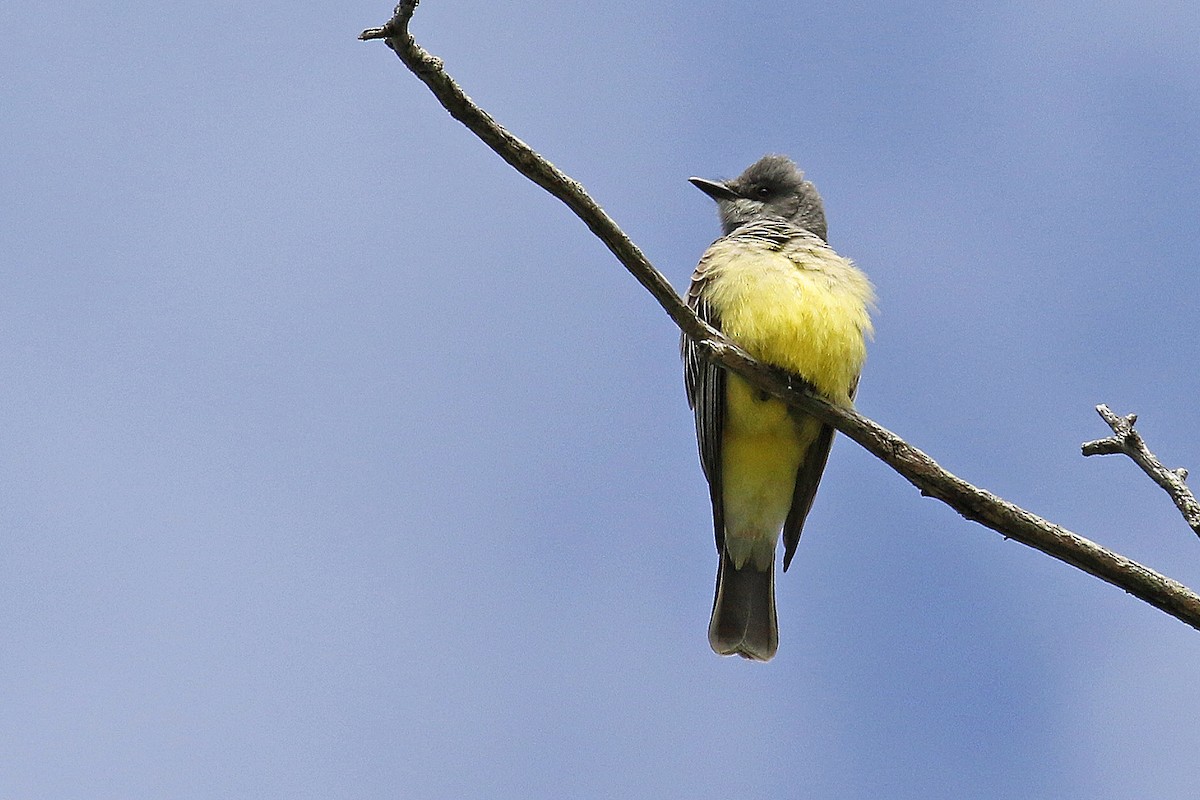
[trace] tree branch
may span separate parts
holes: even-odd
[[[1180,583],[1033,514],[949,473],[923,452],[853,410],[831,404],[820,397],[787,385],[774,370],[759,363],[719,332],[702,321],[685,305],[665,278],[583,188],[476,106],[443,69],[442,62],[419,46],[407,29],[419,0],[401,0],[388,24],[360,33],[361,40],[382,39],[429,89],[446,109],[510,165],[566,204],[655,298],[679,328],[705,351],[711,360],[747,379],[751,384],[836,428],[894,469],[927,496],[941,500],[965,517],[1087,572],[1200,629],[1200,596]]]
[[[1116,454],[1126,454],[1152,479],[1169,494],[1187,523],[1200,536],[1200,504],[1185,482],[1189,472],[1183,468],[1172,470],[1166,467],[1150,452],[1143,439],[1134,428],[1137,418],[1136,414],[1120,417],[1111,411],[1104,403],[1096,407],[1097,412],[1113,431],[1113,436],[1084,443],[1081,450],[1084,456]]]

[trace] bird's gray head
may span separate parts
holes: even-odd
[[[723,231],[726,235],[745,223],[768,217],[782,218],[815,234],[825,241],[827,231],[822,201],[814,185],[805,179],[792,160],[783,155],[766,155],[750,166],[737,178],[722,182],[693,177],[688,181],[717,201]]]

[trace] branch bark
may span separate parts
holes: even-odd
[[[476,106],[444,69],[442,62],[418,45],[407,29],[419,0],[401,0],[391,20],[382,27],[363,31],[360,40],[383,39],[410,70],[427,85],[444,108],[519,172],[566,204],[655,298],[679,328],[699,344],[712,360],[744,377],[747,381],[837,429],[893,468],[926,496],[936,497],[967,518],[1106,581],[1200,630],[1200,596],[1180,583],[979,488],[948,472],[923,452],[854,410],[836,406],[811,393],[788,386],[772,369],[761,364],[689,310],[666,279],[582,187]]]
[[[1113,436],[1084,443],[1081,450],[1084,456],[1116,454],[1126,454],[1153,480],[1168,493],[1192,530],[1200,536],[1200,504],[1185,483],[1189,471],[1183,468],[1172,470],[1168,468],[1149,450],[1140,434],[1134,428],[1137,418],[1136,413],[1121,417],[1112,412],[1104,403],[1096,407],[1097,412],[1113,431]]]

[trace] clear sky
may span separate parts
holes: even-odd
[[[511,170],[446,114],[383,44],[354,38],[391,15],[388,3],[5,3],[0,20],[0,798],[823,798],[1183,798],[1200,794],[1200,633],[1097,580],[958,517],[840,438],[793,565],[779,583],[781,651],[767,666],[713,656],[705,639],[716,557],[672,323],[567,209]],[[1107,433],[1092,406],[1140,412],[1139,428],[1166,463],[1200,469],[1200,5],[1193,2],[717,2],[508,3],[425,0],[413,32],[495,117],[584,184],[678,287],[718,231],[714,207],[686,177],[731,177],[766,151],[791,154],[825,195],[831,243],[873,277],[881,302],[858,407],[962,476],[1195,587],[1200,584],[1200,544],[1160,490],[1123,458],[1082,459],[1078,444]]]

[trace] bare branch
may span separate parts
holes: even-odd
[[[1166,467],[1150,452],[1143,439],[1134,428],[1137,418],[1136,414],[1120,417],[1111,411],[1104,403],[1096,407],[1097,412],[1113,431],[1113,436],[1084,443],[1082,447],[1083,456],[1118,454],[1125,454],[1135,462],[1144,472],[1169,494],[1187,523],[1200,536],[1200,504],[1185,482],[1189,473],[1184,467],[1173,470]]]
[[[417,45],[407,28],[419,0],[402,0],[387,25],[362,32],[360,40],[383,39],[404,63],[429,88],[446,109],[514,168],[566,204],[655,298],[683,332],[697,342],[714,361],[746,378],[755,386],[835,427],[893,468],[924,494],[941,500],[965,517],[1087,572],[1200,629],[1200,595],[1177,582],[976,487],[946,471],[925,453],[853,410],[834,405],[813,394],[788,386],[772,369],[757,362],[734,343],[696,317],[644,255],[576,181],[572,180],[477,107],[443,69],[442,62]]]
[[[402,0],[396,7],[394,17],[384,27],[365,30],[358,37],[363,40],[383,39],[409,69],[426,84],[450,115],[461,122],[516,170],[566,204],[609,249],[619,261],[653,296],[683,330],[696,338],[705,338],[718,334],[715,330],[697,318],[687,307],[664,276],[655,269],[642,252],[578,183],[497,123],[491,116],[474,104],[444,69],[441,60],[431,55],[416,43],[406,27],[420,0]]]

